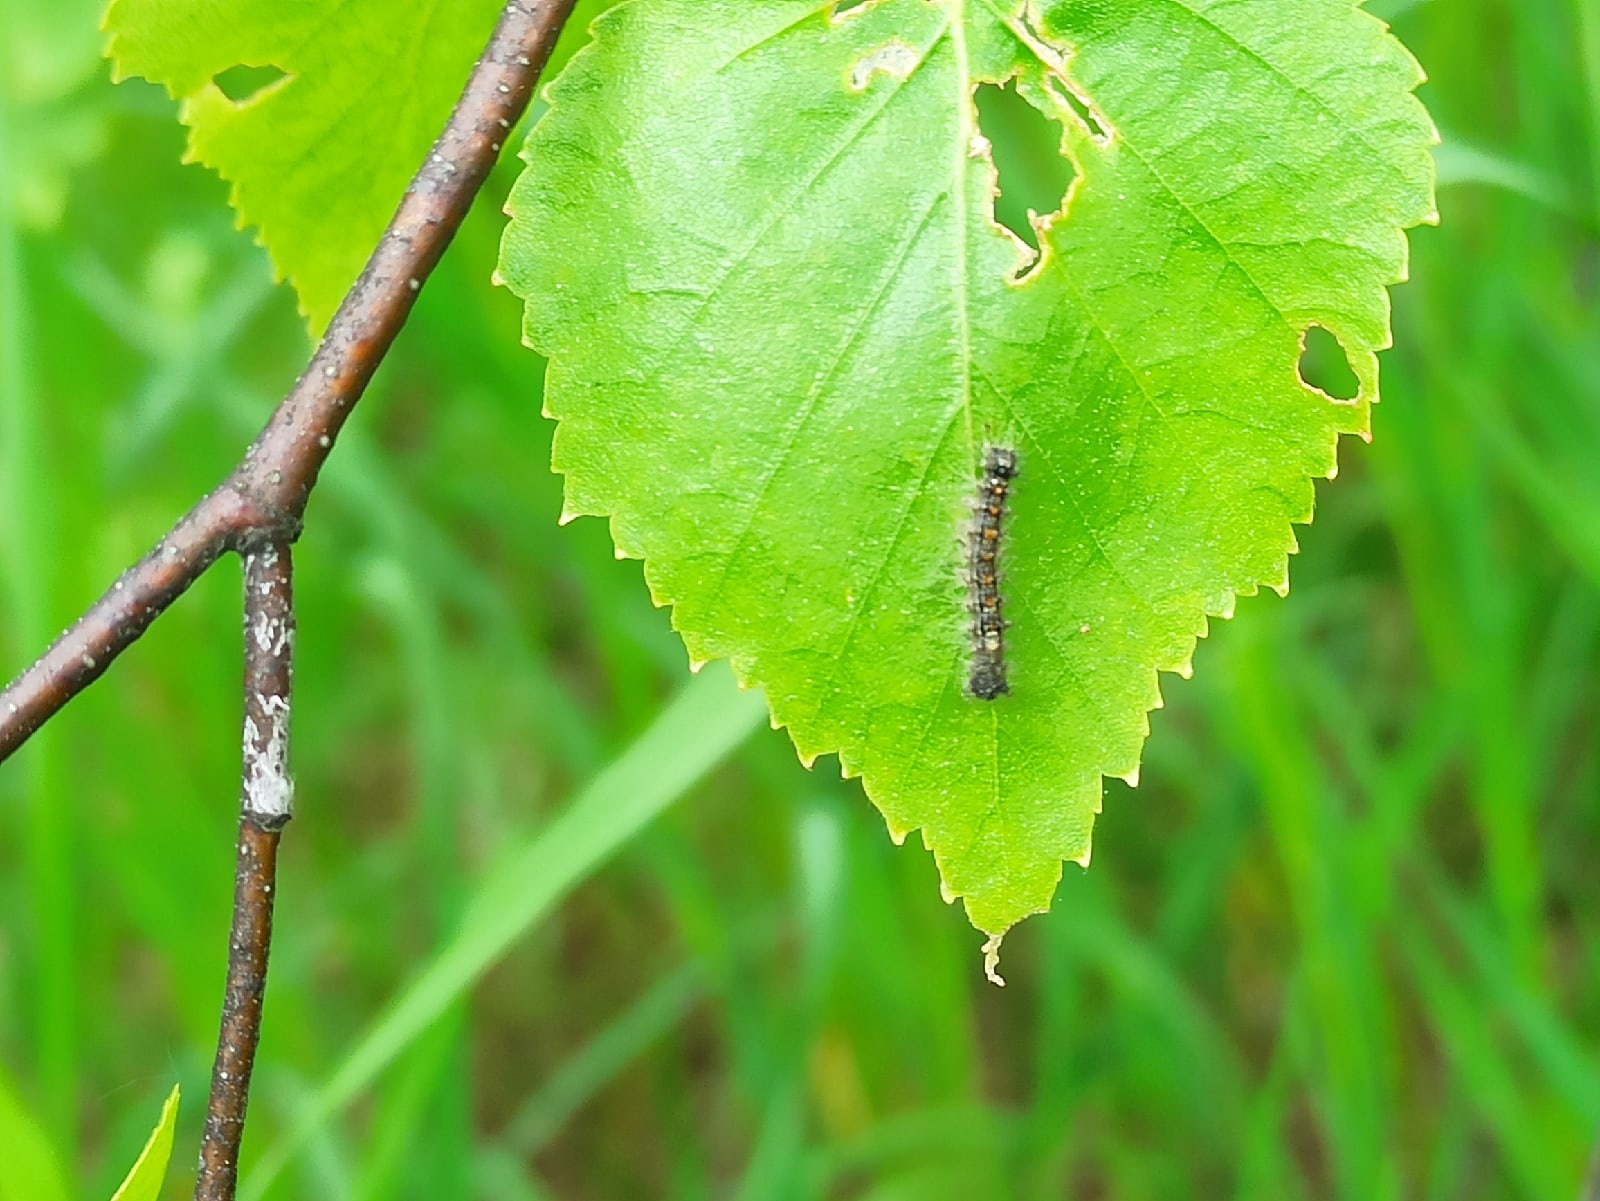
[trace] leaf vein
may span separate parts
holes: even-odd
[[[898,252],[890,262],[871,298],[860,308],[845,337],[827,363],[817,374],[795,417],[786,428],[778,453],[745,508],[746,514],[733,544],[723,558],[723,566],[711,595],[720,595],[733,564],[756,521],[771,485],[784,468],[800,435],[836,374],[869,325],[872,318],[910,260],[912,251],[931,218],[938,202],[936,197],[900,242]]]

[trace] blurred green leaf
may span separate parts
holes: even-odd
[[[164,1182],[173,1144],[181,1090],[176,1085],[165,1101],[159,1120],[138,1159],[121,1186],[111,1201],[157,1201]]]
[[[30,1114],[4,1070],[0,1067],[0,1149],[0,1201],[68,1201],[70,1194],[53,1149],[42,1127]]]
[[[1313,478],[1333,475],[1338,434],[1364,431],[1389,330],[1386,288],[1406,275],[1405,228],[1433,218],[1432,124],[1411,93],[1422,73],[1385,28],[1346,0],[1255,0],[1218,6],[1148,0],[1032,5],[891,0],[847,7],[804,0],[639,0],[601,16],[594,41],[551,88],[552,109],[529,138],[500,270],[526,304],[526,339],[550,360],[546,407],[561,422],[553,458],[566,477],[566,513],[609,516],[619,552],[639,558],[696,660],[729,657],[741,679],[762,684],[805,761],[834,751],[882,809],[897,840],[918,827],[975,925],[995,935],[1049,904],[1066,858],[1086,863],[1104,776],[1135,777],[1161,670],[1187,673],[1197,637],[1260,584],[1285,589],[1293,523],[1311,519]],[[985,441],[1016,446],[1021,462],[1003,555],[1013,694],[987,705],[964,694],[970,648],[961,544]],[[1038,224],[1040,258],[993,220],[995,174],[973,89],[1005,81],[1056,125],[1077,177],[1063,218]],[[1301,338],[1315,325],[1336,335],[1361,386],[1355,401],[1336,403],[1296,377]]]
[[[100,66],[99,37],[95,19],[101,0],[62,0],[48,5],[0,4],[0,124],[12,127],[0,132],[0,141],[10,141],[6,169],[0,172],[0,202],[10,204],[21,223],[37,229],[55,226],[63,213],[71,171],[98,156],[105,144],[106,114],[95,99],[91,83]]]
[[[436,5],[391,5],[378,0],[286,5],[273,0],[114,0],[105,21],[116,77],[141,76],[162,85],[182,102],[180,117],[190,131],[188,154],[226,178],[241,225],[256,225],[280,276],[291,279],[312,329],[321,331],[360,270],[457,97],[491,30],[499,5],[485,0]],[[240,73],[238,67],[273,70]]]

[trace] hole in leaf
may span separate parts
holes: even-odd
[[[1066,62],[1072,56],[1066,46],[1039,26],[1032,14],[1024,12],[1020,19],[1026,35],[1047,51],[1042,57],[1051,64],[1051,70],[1043,80],[1044,86],[1056,100],[1075,114],[1093,139],[1101,145],[1110,145],[1110,132],[1084,95],[1066,77]]]
[[[1349,363],[1346,353],[1335,335],[1320,326],[1312,325],[1303,337],[1304,348],[1299,364],[1299,373],[1304,382],[1337,400],[1352,401],[1360,396],[1360,383]]]
[[[1110,133],[1090,106],[1078,93],[1058,79],[1051,76],[1046,78],[1045,85],[1058,100],[1076,114],[1094,140],[1103,145],[1110,144]]]
[[[245,103],[267,88],[286,78],[288,73],[272,64],[257,66],[240,64],[222,71],[212,80],[228,99],[236,103]]]
[[[1038,238],[1027,214],[1047,214],[1058,212],[1075,173],[1071,163],[1060,152],[1063,129],[1022,97],[1014,85],[982,84],[975,95],[981,131],[990,144],[998,177],[1000,194],[995,203],[995,219],[1035,251],[1039,250]]]

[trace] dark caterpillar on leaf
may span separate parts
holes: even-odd
[[[968,689],[972,697],[988,701],[1008,693],[1003,636],[1006,624],[1002,616],[1002,600],[999,589],[998,564],[1001,532],[1008,492],[1019,467],[1015,450],[991,444],[985,448],[985,465],[969,538],[968,577],[971,616],[972,658]]]

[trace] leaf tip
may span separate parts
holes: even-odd
[[[1000,934],[991,934],[982,947],[984,973],[989,982],[1002,989],[1007,984],[998,971],[1000,955],[1004,934]]]
[[[113,1196],[112,1201],[154,1201],[162,1188],[170,1161],[180,1097],[180,1087],[175,1085],[164,1102],[157,1124],[122,1184]]]

